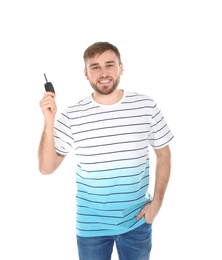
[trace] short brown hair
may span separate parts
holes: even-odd
[[[85,51],[83,57],[85,63],[88,60],[86,59],[92,58],[105,52],[105,51],[109,51],[109,50],[114,52],[117,56],[119,60],[119,61],[121,65],[121,58],[120,53],[117,47],[112,44],[108,42],[96,42],[88,47]]]

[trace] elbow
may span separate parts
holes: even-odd
[[[56,161],[57,158],[51,159],[52,158],[48,159],[45,159],[39,158],[38,168],[41,174],[44,175],[48,175],[53,173],[58,167],[60,163],[57,159]]]
[[[51,172],[49,169],[39,166],[39,170],[42,175],[48,175],[53,173],[52,169]]]

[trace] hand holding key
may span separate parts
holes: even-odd
[[[40,106],[42,110],[46,120],[54,120],[54,119],[57,109],[54,97],[55,97],[55,90],[51,82],[48,82],[46,75],[45,73],[44,76],[46,81],[45,85],[44,83],[46,93],[45,91],[43,98],[40,102]]]

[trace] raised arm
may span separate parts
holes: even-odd
[[[64,156],[59,155],[56,153],[54,141],[54,125],[55,117],[57,110],[57,108],[55,100],[55,94],[51,92],[45,92],[44,96],[40,102],[40,106],[42,110],[44,117],[44,125],[38,151],[39,169],[42,174],[50,174],[54,172],[58,167],[60,165],[64,158]]]

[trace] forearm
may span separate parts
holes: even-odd
[[[160,209],[161,208],[165,193],[169,180],[170,176],[171,164],[171,157],[170,150],[168,146],[166,146],[166,147],[158,149],[155,150],[156,156],[156,176],[155,181],[154,192],[152,202],[147,204],[140,212],[136,217],[137,220],[141,218],[143,215],[145,218],[147,223],[152,223],[154,220]]]
[[[38,155],[39,165],[39,169],[42,174],[49,174],[53,172],[57,167],[57,157],[58,157],[56,153],[54,141],[54,128],[53,123],[45,123],[44,127],[39,146]]]
[[[158,157],[157,155],[156,170],[156,174],[154,190],[153,198],[152,202],[158,207],[160,208],[162,204],[167,186],[169,181],[171,169],[171,155],[169,149],[168,150],[168,151],[160,156]]]

